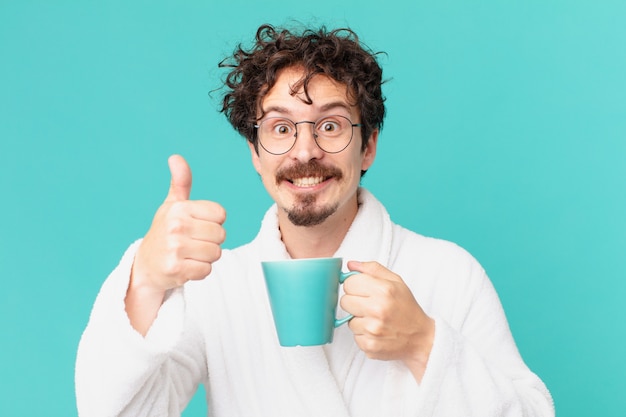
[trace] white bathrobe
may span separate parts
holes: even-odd
[[[289,258],[278,231],[276,206],[271,207],[263,220],[259,234],[251,243],[233,250],[226,250],[206,280],[189,283],[169,294],[145,339],[132,329],[124,309],[124,299],[137,242],[131,246],[117,267],[102,286],[79,346],[76,368],[76,390],[79,415],[83,417],[106,416],[179,416],[201,382],[205,386],[210,417],[288,417],[307,416],[324,417],[439,416],[443,417],[554,416],[551,397],[541,380],[526,367],[517,350],[497,295],[481,266],[464,250],[449,242],[421,236],[392,223],[384,207],[366,190],[360,189],[358,214],[336,255],[344,260],[377,261],[402,277],[426,313],[435,319],[435,340],[423,380],[419,385],[402,362],[370,360],[357,348],[348,325],[339,327],[331,344],[311,347],[281,347],[278,342],[264,285],[260,261]]]

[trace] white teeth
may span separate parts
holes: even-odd
[[[298,187],[310,187],[314,186],[323,182],[323,177],[304,177],[306,178],[301,178],[293,179],[293,184]]]

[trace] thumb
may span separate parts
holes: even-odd
[[[400,277],[379,263],[374,261],[365,262],[353,261],[349,261],[347,265],[350,270],[358,272],[372,276],[376,278],[383,279],[391,281],[403,281]]]
[[[185,159],[179,155],[173,155],[168,158],[168,163],[171,175],[171,181],[169,191],[165,201],[177,201],[188,200],[190,196],[192,181],[191,169]]]

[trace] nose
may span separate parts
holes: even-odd
[[[296,140],[294,145],[290,151],[290,156],[293,158],[303,162],[307,162],[313,159],[319,159],[323,157],[324,152],[316,143],[314,132],[314,122],[307,121],[304,121],[296,123]]]

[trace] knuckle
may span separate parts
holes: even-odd
[[[384,335],[385,331],[385,327],[383,323],[379,320],[372,320],[366,325],[365,329],[367,333],[375,337],[380,337]]]
[[[348,307],[346,300],[346,295],[344,295],[340,298],[339,303],[340,307],[345,311],[347,311],[349,310],[345,307]]]
[[[372,317],[376,318],[376,323],[381,323],[387,320],[388,320],[390,314],[389,310],[384,302],[380,302],[370,307],[370,310]]]
[[[380,344],[374,339],[367,338],[362,341],[361,348],[365,353],[368,358],[373,359],[378,358],[381,350]]]
[[[176,287],[180,287],[184,285],[187,281],[187,280],[180,276],[178,276],[174,281]]]
[[[220,224],[224,223],[226,219],[226,210],[219,204],[211,201],[203,202],[203,209],[207,215],[209,215],[212,220],[217,223]]]
[[[175,216],[171,218],[170,218],[168,222],[167,223],[166,229],[169,234],[179,234],[184,232],[185,228],[185,223],[181,217]]]
[[[376,271],[380,271],[383,267],[379,262],[375,261],[371,261],[370,264],[372,270]]]
[[[221,256],[222,254],[222,249],[219,245],[215,245],[214,250],[213,256],[214,260],[218,260]]]
[[[381,291],[384,296],[389,297],[393,297],[393,296],[395,292],[395,287],[389,282],[383,282],[381,286]]]
[[[344,281],[343,286],[344,291],[346,294],[350,294],[354,292],[353,283],[356,282],[352,279],[353,277],[354,276],[350,276]]]
[[[176,202],[165,202],[159,209],[161,216],[165,217],[166,218],[170,218],[178,215],[180,211],[179,206]]]
[[[220,226],[217,230],[216,233],[216,237],[217,243],[223,243],[226,239],[226,232],[224,228]]]
[[[226,214],[227,216],[225,209],[221,206],[218,205],[218,207],[216,210],[216,215],[217,219],[220,224],[224,223],[226,220]]]
[[[167,252],[172,259],[169,260],[169,262],[177,262],[180,255],[183,249],[183,243],[178,239],[168,239],[166,244],[166,248]]]
[[[165,258],[163,265],[163,269],[165,274],[172,277],[180,277],[182,270],[182,266],[177,257],[169,256]]]

